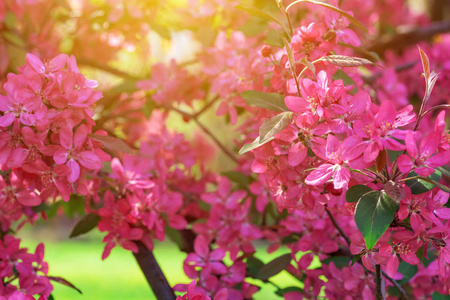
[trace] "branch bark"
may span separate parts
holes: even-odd
[[[381,268],[379,264],[377,264],[376,267],[376,299],[379,300],[383,300],[383,297],[381,289]]]
[[[402,30],[396,34],[392,36],[388,36],[382,37],[374,44],[367,49],[369,51],[373,51],[382,56],[385,51],[389,49],[393,50],[400,51],[407,47],[415,44],[421,41],[427,40],[431,39],[434,35],[442,33],[450,32],[450,21],[433,22],[429,26],[423,27],[409,27]]]
[[[146,279],[158,300],[176,300],[175,295],[167,280],[157,262],[152,252],[147,249],[141,242],[135,242],[138,246],[139,252],[133,254]]]

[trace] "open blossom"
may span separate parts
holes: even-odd
[[[346,92],[346,88],[341,80],[333,81],[325,70],[321,70],[317,75],[317,82],[311,80],[307,78],[302,79],[301,82],[300,89],[302,97],[290,96],[286,97],[285,100],[287,107],[292,111],[300,113],[310,113],[317,114],[319,117],[328,119],[335,114],[341,114],[345,112],[345,108],[341,105],[341,97],[345,97]]]
[[[412,106],[410,105],[397,112],[394,105],[391,101],[384,101],[379,108],[372,104],[365,117],[360,120],[355,121],[353,128],[356,134],[364,139],[368,139],[367,144],[367,148],[364,153],[364,161],[369,162],[374,161],[380,152],[385,148],[389,150],[399,151],[405,149],[405,146],[400,143],[396,139],[404,140],[406,136],[406,131],[398,129],[398,127],[404,126],[414,121],[416,116],[411,112]]]
[[[407,173],[413,169],[418,174],[422,176],[428,176],[434,173],[434,168],[447,164],[450,160],[450,152],[449,150],[436,153],[441,142],[442,135],[438,132],[432,132],[421,141],[419,148],[417,148],[416,140],[411,133],[407,133],[405,140],[406,150],[408,151],[408,155],[404,154],[399,156],[397,162],[399,168],[403,173]]]
[[[331,42],[323,40],[322,36],[323,36],[326,30],[326,26],[321,23],[312,23],[307,26],[303,26],[298,29],[294,34],[291,41],[291,46],[294,53],[294,57],[297,62],[303,57],[305,57],[312,61],[321,57],[328,53],[332,50],[333,45]]]
[[[365,146],[360,137],[356,136],[352,136],[345,139],[342,143],[333,135],[328,135],[326,146],[313,151],[326,162],[313,171],[306,177],[305,182],[310,185],[321,185],[325,183],[333,176],[334,189],[340,189],[347,186],[351,176],[350,171],[347,166],[353,160],[360,156],[364,150]]]
[[[54,159],[57,165],[66,164],[71,169],[71,173],[68,177],[69,182],[74,182],[80,177],[80,165],[91,170],[100,169],[102,165],[100,158],[93,151],[86,150],[87,146],[87,138],[88,130],[87,126],[83,124],[79,127],[74,136],[72,127],[68,124],[62,128],[60,134],[60,138],[61,146],[57,147],[54,154]]]

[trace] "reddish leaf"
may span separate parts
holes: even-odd
[[[99,135],[95,134],[88,134],[88,137],[103,144],[103,146],[111,150],[119,151],[132,154],[134,152],[133,151],[125,142],[120,139],[108,136]]]
[[[376,160],[376,168],[378,173],[382,173],[381,172],[384,168],[386,164],[387,154],[386,150],[384,150],[380,152]]]
[[[430,76],[431,71],[430,66],[429,60],[425,52],[418,46],[422,63],[423,68],[424,72],[424,76],[426,79],[427,81]]]
[[[61,277],[59,277],[47,276],[47,278],[53,281],[57,282],[74,289],[77,291],[81,294],[82,294],[82,291],[74,286],[74,285],[65,279]]]

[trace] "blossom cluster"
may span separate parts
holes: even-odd
[[[166,226],[179,230],[186,228],[190,211],[198,211],[198,202],[187,203],[183,201],[183,194],[199,194],[204,191],[207,178],[197,181],[193,172],[193,167],[200,158],[196,152],[184,138],[182,134],[171,133],[165,126],[160,124],[162,116],[155,113],[149,123],[153,130],[140,145],[140,153],[135,155],[129,154],[124,154],[121,159],[115,157],[111,162],[112,171],[108,180],[108,188],[104,194],[99,193],[100,185],[93,185],[90,191],[90,195],[98,206],[93,212],[101,217],[98,227],[100,231],[108,233],[103,240],[106,244],[102,258],[104,259],[109,256],[111,249],[117,245],[134,252],[139,251],[136,242],[142,242],[149,250],[153,250],[153,240],[163,241],[166,235],[165,230]],[[175,153],[182,153],[182,155],[175,155]]]
[[[48,272],[48,264],[43,260],[44,254],[44,246],[42,243],[37,246],[35,253],[28,253],[27,248],[20,248],[20,240],[10,235],[5,235],[0,244],[0,275],[4,282],[0,286],[0,295],[1,299],[35,299],[32,295],[40,295],[39,300],[48,299],[54,287],[50,284],[50,279],[46,276]]]
[[[101,98],[102,94],[94,89],[97,85],[96,81],[86,79],[79,71],[74,57],[61,54],[50,60],[42,61],[33,54],[28,54],[26,58],[27,64],[20,68],[18,74],[8,74],[4,89],[7,95],[0,95],[0,162],[2,173],[0,177],[0,217],[1,231],[5,233],[10,230],[13,222],[25,218],[19,228],[27,221],[35,221],[39,216],[32,208],[61,198],[68,202],[72,193],[86,194],[88,184],[86,174],[100,170],[103,162],[111,159],[101,148],[102,144],[91,139],[88,135],[92,133],[93,121],[93,104]],[[27,281],[28,272],[20,272],[14,275],[21,281]],[[41,264],[43,253],[43,247],[39,247],[38,256]],[[15,245],[12,250],[22,252],[15,248],[18,241],[10,245]],[[1,276],[13,276],[5,273]],[[96,132],[101,136],[106,133]],[[48,281],[41,284],[48,285]],[[48,272],[43,268],[43,273]],[[38,293],[31,290],[32,294]]]

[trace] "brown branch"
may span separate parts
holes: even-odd
[[[146,279],[158,300],[175,300],[175,295],[167,280],[159,266],[152,252],[147,249],[141,242],[135,243],[138,245],[139,251],[138,253],[134,253],[134,256]]]
[[[395,66],[394,68],[396,72],[399,72],[407,70],[413,67],[417,64],[420,63],[420,60],[416,60]],[[365,83],[371,84],[377,79],[381,77],[384,73],[384,71],[380,71],[382,72],[378,72],[370,76],[364,76],[363,79]]]
[[[376,276],[375,280],[376,284],[376,299],[379,300],[383,300],[383,296],[381,288],[381,268],[379,264],[376,264]]]
[[[349,237],[348,237],[342,229],[337,223],[330,211],[328,209],[326,204],[325,206],[325,210],[328,215],[330,218],[334,226],[339,232],[341,235],[345,240],[348,245],[349,247],[351,243],[351,241]]]
[[[108,66],[104,64],[99,63],[95,61],[91,60],[81,57],[77,57],[77,63],[79,64],[98,69],[116,76],[119,77],[126,79],[137,80],[141,80],[145,78],[143,78],[129,74],[124,72]]]
[[[428,26],[424,27],[403,27],[404,29],[394,35],[384,36],[379,38],[372,46],[368,47],[367,51],[372,51],[377,53],[381,56],[385,51],[389,49],[397,51],[400,51],[407,47],[415,44],[421,41],[430,40],[433,36],[437,34],[450,32],[450,21],[444,21],[440,22],[436,22],[432,23]]]
[[[400,285],[397,281],[389,277],[385,271],[381,270],[381,274],[396,287],[398,291],[402,294],[402,298],[399,299],[403,300],[407,300],[409,299],[405,291]]]
[[[198,117],[210,108],[219,98],[219,96],[217,96],[212,99],[212,100],[207,103],[206,103],[204,107],[194,114],[192,115],[196,118]]]
[[[223,145],[211,131],[207,128],[196,118],[195,114],[191,114],[174,107],[165,107],[165,108],[176,112],[189,119],[192,119],[204,133],[208,135],[223,152],[232,160],[237,163],[239,163],[238,159],[234,156],[234,154]]]

